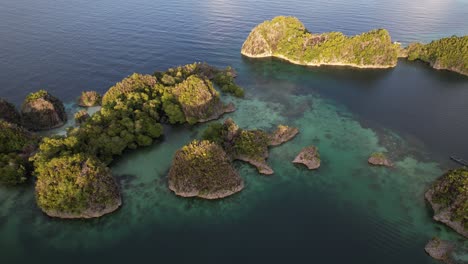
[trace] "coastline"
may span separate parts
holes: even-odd
[[[397,66],[397,64],[393,65],[361,65],[350,63],[303,63],[299,61],[293,60],[284,56],[285,55],[256,55],[248,54],[243,51],[241,51],[241,55],[251,58],[272,58],[270,57],[281,59],[297,65],[316,67],[327,66],[332,66],[349,67],[365,69],[388,69],[393,68]]]

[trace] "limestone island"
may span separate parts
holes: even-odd
[[[217,144],[206,140],[200,141],[195,140],[176,152],[168,177],[169,187],[176,195],[184,197],[198,197],[206,199],[217,199],[226,197],[238,192],[244,188],[244,182],[232,165],[225,151]]]
[[[58,99],[43,89],[39,91],[34,93],[29,94],[23,103],[21,111],[24,126],[29,129],[37,131],[38,130],[46,130],[55,128],[63,126],[67,120],[67,117],[63,103]]]
[[[36,197],[37,203],[44,213],[52,217],[67,218],[90,218],[99,217],[117,210],[123,204],[118,183],[113,177],[109,166],[116,157],[121,155],[127,149],[134,149],[150,145],[157,140],[162,140],[163,132],[163,124],[171,125],[199,123],[218,118],[225,113],[235,110],[234,105],[226,105],[222,103],[220,95],[215,86],[228,93],[238,96],[243,95],[243,89],[234,83],[233,68],[219,69],[203,63],[196,63],[169,69],[164,72],[157,72],[153,74],[132,74],[109,89],[102,98],[102,108],[90,117],[83,109],[75,115],[77,126],[67,130],[66,136],[52,136],[43,138],[37,151],[31,159],[36,178]],[[23,115],[33,112],[46,121],[62,121],[62,105],[45,91],[41,91],[28,97],[23,107]],[[93,92],[84,92],[81,97],[81,102],[86,106],[98,104],[100,96]],[[55,127],[52,122],[44,122],[48,124],[32,126],[34,129]],[[206,197],[223,195],[219,188],[217,193],[211,192]],[[231,189],[242,188],[242,181],[239,176],[238,186]],[[210,148],[211,153],[220,154],[219,149]],[[198,147],[202,149],[207,146],[200,143]],[[215,180],[210,187],[217,186]],[[203,192],[211,190],[200,190],[200,197]],[[222,156],[217,156],[218,160],[223,160]]]
[[[309,32],[298,18],[292,17],[279,16],[274,18],[270,21],[266,21],[258,25],[252,30],[242,46],[241,53],[246,56],[255,58],[272,57],[283,59],[295,64],[311,66],[331,65],[340,66],[348,66],[362,68],[388,68],[395,67],[401,50],[400,44],[392,42],[388,31],[384,29],[377,29],[358,35],[349,37],[339,32],[331,32],[318,34]]]
[[[434,238],[429,241],[425,247],[425,251],[433,258],[439,260],[449,263],[450,259],[450,255],[451,253],[455,248],[455,247],[451,242],[439,239],[440,238]]]
[[[451,170],[446,173],[433,184],[425,194],[425,197],[432,207],[434,211],[434,220],[439,221],[447,225],[462,235],[468,238],[468,168],[461,168],[459,169]]]
[[[377,152],[372,154],[371,155],[368,159],[368,163],[375,166],[379,166],[392,167],[393,165],[392,163],[383,152]]]
[[[410,44],[405,50],[406,56],[410,61],[419,60],[427,63],[436,70],[447,70],[468,76],[468,36],[456,37],[458,36],[453,36],[433,41],[428,44],[414,43]]]
[[[0,98],[0,119],[8,122],[11,123],[17,124],[21,124],[21,118],[20,114],[17,110],[14,105],[2,98]]]
[[[303,164],[310,170],[318,169],[320,166],[321,161],[320,158],[317,147],[313,146],[309,146],[301,150],[301,152],[297,155],[293,161],[293,163],[299,164]]]

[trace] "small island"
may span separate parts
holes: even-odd
[[[60,127],[64,125],[67,121],[67,117],[63,103],[58,99],[43,89],[39,91],[34,93],[29,94],[23,103],[21,113],[23,121],[23,125],[27,128],[35,131],[42,130],[47,130]]]
[[[314,146],[310,146],[303,149],[302,149],[300,153],[297,155],[293,161],[293,163],[306,165],[305,166],[310,170],[314,170],[319,168],[321,163],[321,161],[320,156],[318,152],[318,148]]]
[[[380,152],[376,152],[372,154],[371,155],[368,159],[368,163],[372,165],[377,166],[392,167],[393,165],[393,164],[389,159],[385,153]]]
[[[78,100],[78,105],[84,107],[89,107],[100,106],[102,98],[100,94],[95,91],[83,91],[81,95]]]
[[[427,44],[415,43],[410,44],[406,49],[407,57],[409,61],[419,60],[428,63],[432,68],[440,70],[447,70],[468,76],[468,36],[456,37],[458,36],[453,36],[433,41]]]
[[[444,223],[462,235],[468,238],[468,168],[459,168],[461,169],[450,170],[437,180],[434,183],[425,194],[426,199],[434,210],[434,220]]]
[[[176,195],[184,197],[197,197],[207,199],[218,199],[226,197],[238,192],[244,188],[244,182],[232,165],[225,151],[218,144],[206,140],[200,141],[195,140],[178,151],[175,155],[168,177],[169,187]]]
[[[292,17],[279,16],[274,18],[270,21],[266,21],[256,26],[251,32],[242,47],[241,53],[246,56],[254,58],[275,57],[286,60],[292,63],[297,64],[311,66],[331,65],[342,66],[348,66],[362,68],[390,68],[396,66],[401,48],[398,43],[393,43],[387,30],[383,29],[378,29],[350,37],[346,36],[339,32],[333,32],[317,34],[309,32],[298,18]]]

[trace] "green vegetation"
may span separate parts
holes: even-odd
[[[16,125],[0,120],[0,184],[7,185],[16,185],[25,182],[30,174],[31,167],[27,159],[29,155],[35,148],[37,138],[24,129]]]
[[[237,156],[243,156],[250,157],[256,159],[260,157],[263,159],[265,152],[267,152],[269,144],[269,138],[268,134],[260,130],[254,130],[250,131],[246,130],[242,130],[239,135],[234,142],[234,150]]]
[[[89,118],[90,118],[89,114],[85,110],[81,110],[76,113],[75,113],[74,117],[75,121],[78,125],[83,123]]]
[[[436,69],[445,69],[454,71],[468,76],[468,36],[458,37],[453,35],[452,37],[444,38],[437,40],[425,45],[420,43],[411,43],[407,49],[409,60],[420,60],[428,63]]]
[[[42,90],[42,89],[36,92],[32,93],[31,93],[26,97],[25,101],[28,102],[34,101],[41,98],[44,98],[50,94],[45,90]]]
[[[243,188],[243,181],[235,170],[225,152],[220,146],[212,142],[206,140],[200,141],[194,140],[189,144],[181,148],[175,155],[174,161],[169,172],[169,187],[177,194],[186,197],[196,196],[209,199],[215,199],[225,197],[239,191]]]
[[[148,146],[163,135],[163,127],[161,123],[194,123],[215,111],[217,107],[222,106],[218,93],[202,72],[201,65],[210,66],[195,63],[171,69],[166,72],[149,75],[133,74],[115,85],[103,96],[101,110],[88,119],[85,111],[79,111],[75,117],[80,120],[81,126],[68,130],[66,137],[58,136],[44,138],[40,145],[37,154],[32,158],[38,180],[36,191],[39,206],[46,212],[72,214],[78,215],[93,209],[96,204],[106,203],[113,195],[115,182],[109,180],[110,176],[100,177],[99,175],[108,175],[106,166],[110,164],[115,156],[119,156],[127,149],[133,149],[144,146]],[[81,183],[81,178],[85,169],[86,181]]]
[[[451,221],[460,221],[467,230],[468,226],[468,168],[459,168],[461,169],[450,170],[434,183],[433,188],[434,192],[433,199],[434,202],[441,205],[446,208],[450,208],[451,212]]]
[[[17,124],[21,123],[21,118],[19,113],[14,105],[7,101],[1,98],[0,99],[0,120],[4,120],[8,122]]]
[[[384,153],[380,152],[374,152],[376,153],[372,153],[371,156],[372,158],[381,159],[386,159],[386,155]]]
[[[75,214],[79,215],[91,209],[98,210],[109,205],[115,204],[119,196],[118,192],[118,188],[113,179],[108,168],[94,157],[84,154],[73,154],[52,158],[49,162],[41,164],[35,169],[38,176],[36,187],[36,196],[38,205],[50,215],[61,214]]]
[[[310,64],[314,65],[327,64],[338,64],[358,66],[375,66],[392,67],[396,65],[399,51],[400,49],[399,44],[392,43],[388,31],[384,29],[373,30],[356,36],[348,37],[339,32],[333,32],[318,34],[311,34],[298,19],[294,17],[289,17],[279,16],[270,21],[266,21],[254,28],[245,42],[242,48],[242,53],[248,56],[277,56],[286,58],[300,64]]]
[[[231,75],[230,76],[226,70],[225,72],[221,72],[216,75],[213,80],[214,83],[220,87],[222,92],[228,93],[240,98],[244,97],[244,89],[239,86],[235,84],[234,79]]]

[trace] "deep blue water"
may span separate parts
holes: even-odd
[[[379,1],[375,0],[287,1],[215,1],[81,0],[69,1],[47,0],[1,0],[0,5],[0,95],[19,106],[27,93],[44,88],[66,102],[72,102],[84,89],[104,92],[115,83],[133,72],[146,73],[196,61],[204,61],[221,67],[232,65],[239,73],[238,82],[247,90],[246,100],[236,102],[239,110],[231,116],[244,127],[270,129],[278,123],[297,125],[302,134],[289,145],[272,150],[271,163],[277,174],[269,178],[259,176],[248,166],[236,164],[246,181],[246,189],[240,194],[222,201],[212,202],[176,198],[166,189],[165,176],[174,151],[198,135],[202,127],[168,129],[165,142],[129,154],[115,162],[113,170],[123,187],[125,207],[114,214],[93,221],[62,221],[45,218],[34,204],[33,185],[14,189],[0,189],[0,263],[60,262],[75,263],[92,262],[231,263],[286,263],[434,263],[422,250],[427,240],[436,234],[466,246],[466,241],[447,228],[431,220],[431,212],[425,205],[422,194],[429,184],[446,169],[457,166],[446,159],[453,154],[468,158],[468,78],[454,73],[433,70],[423,63],[401,60],[396,68],[387,70],[363,70],[331,67],[313,68],[291,65],[275,59],[253,60],[240,56],[240,48],[251,29],[257,24],[278,15],[293,15],[299,17],[311,32],[341,31],[349,35],[382,27],[388,29],[393,39],[406,44],[415,41],[425,42],[446,36],[468,34],[468,0]],[[320,171],[312,175],[285,162],[302,147],[311,143],[319,145],[324,162]],[[377,148],[385,148],[399,154],[397,169],[388,171],[368,168],[365,157]]]

